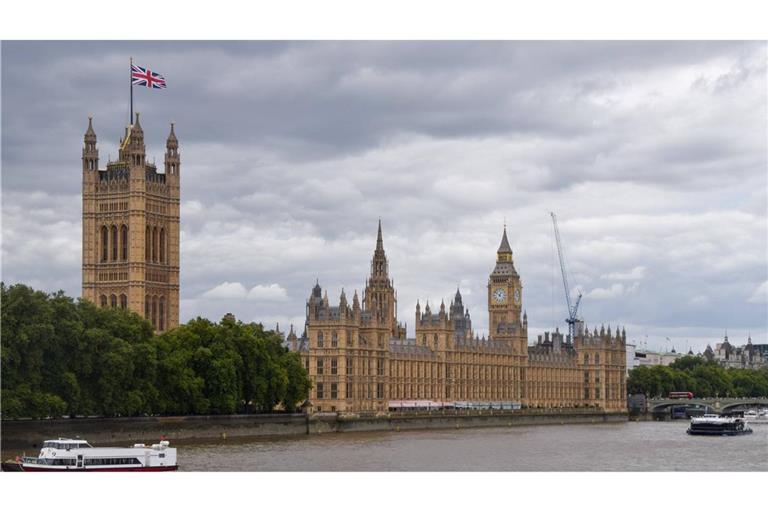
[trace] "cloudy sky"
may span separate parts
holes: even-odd
[[[628,338],[653,348],[702,349],[728,331],[731,341],[767,343],[768,276],[766,43],[472,42],[184,42],[3,42],[2,47],[2,280],[80,295],[81,232],[80,153],[88,114],[93,115],[102,163],[117,153],[118,140],[128,119],[128,57],[165,75],[169,89],[134,91],[151,158],[161,162],[169,121],[175,121],[182,157],[181,319],[202,315],[216,320],[229,311],[246,321],[303,325],[304,302],[317,278],[335,302],[341,290],[362,290],[375,244],[377,218],[381,218],[390,270],[399,294],[398,316],[412,327],[415,302],[449,300],[459,284],[478,332],[487,332],[486,287],[505,218],[517,268],[522,277],[531,338],[564,322],[566,311],[549,210],[557,212],[574,288],[583,291],[582,314],[588,324],[626,325]]]

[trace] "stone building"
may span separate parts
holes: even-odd
[[[155,329],[161,332],[179,325],[179,231],[180,156],[173,124],[166,142],[164,172],[158,172],[154,163],[147,163],[143,132],[137,112],[134,124],[128,126],[120,142],[117,160],[108,162],[105,169],[100,169],[96,135],[90,118],[84,141],[82,156],[83,237],[82,296],[99,306],[126,309],[137,313],[150,321]]]
[[[764,368],[768,367],[768,346],[752,343],[751,335],[749,336],[745,345],[741,346],[735,346],[729,342],[727,332],[722,343],[716,343],[714,351],[709,344],[704,352],[704,356],[707,360],[716,362],[723,367],[728,368],[755,369]]]
[[[523,308],[523,287],[513,261],[513,253],[504,230],[495,265],[488,282],[489,338],[480,338],[473,332],[470,312],[465,309],[459,289],[448,307],[442,302],[434,313],[430,304],[415,304],[415,338],[406,338],[406,327],[397,321],[396,294],[390,277],[380,224],[369,277],[361,301],[355,290],[351,305],[343,289],[337,306],[331,306],[327,293],[316,283],[307,302],[305,332],[298,338],[292,325],[286,341],[289,347],[300,352],[314,385],[310,399],[313,411],[387,411],[390,400],[516,402],[529,407],[565,407],[590,405],[609,410],[625,410],[626,333],[603,328],[591,332],[579,323],[575,341],[558,332],[545,334],[532,346],[528,346],[528,318]]]

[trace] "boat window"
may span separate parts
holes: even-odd
[[[160,453],[159,456],[159,458],[165,458],[165,453]]]

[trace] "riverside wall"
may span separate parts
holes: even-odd
[[[39,420],[2,420],[0,438],[3,452],[10,449],[37,449],[43,440],[61,437],[80,437],[95,445],[122,444],[134,442],[154,442],[164,435],[173,442],[197,440],[218,440],[244,438],[299,436],[328,433],[454,429],[490,427],[507,427],[541,425],[612,423],[628,421],[628,414],[579,410],[533,410],[529,411],[476,411],[393,414],[367,417],[356,415],[317,414],[313,415],[291,414],[197,416],[121,418],[90,418]]]

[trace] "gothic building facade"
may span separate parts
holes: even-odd
[[[448,307],[443,303],[433,312],[430,304],[415,304],[415,338],[407,338],[406,329],[397,319],[397,297],[390,276],[379,222],[377,241],[362,301],[355,292],[350,305],[343,289],[337,306],[332,306],[318,283],[314,287],[307,302],[305,332],[298,338],[292,326],[287,338],[288,346],[300,352],[314,385],[310,400],[313,411],[386,411],[393,400],[473,401],[512,401],[528,407],[554,407],[595,406],[609,411],[625,409],[626,333],[603,328],[591,332],[582,324],[578,325],[576,340],[571,340],[558,332],[545,334],[532,346],[528,346],[528,319],[523,307],[523,286],[515,267],[505,227],[494,268],[489,277],[487,291],[490,336],[480,338],[473,332],[470,312],[465,310],[459,289]]]
[[[82,151],[83,251],[82,277],[83,297],[102,307],[127,309],[137,313],[151,322],[155,330],[160,332],[179,326],[179,230],[180,156],[173,124],[166,142],[164,172],[159,172],[154,164],[147,162],[143,131],[137,112],[134,124],[128,126],[120,142],[117,160],[108,162],[104,169],[100,169],[96,135],[90,117]]]

